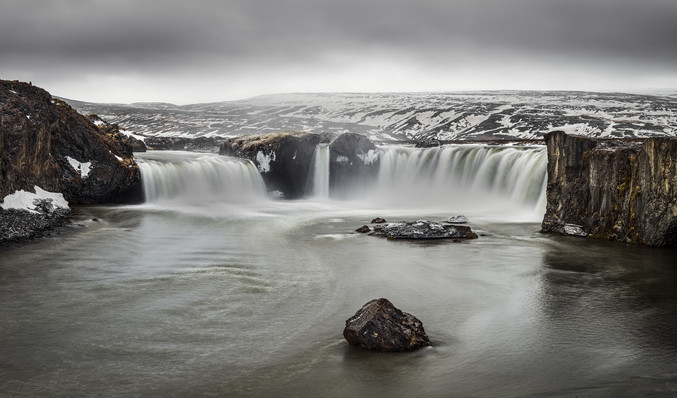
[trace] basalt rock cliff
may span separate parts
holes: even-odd
[[[361,135],[348,133],[337,136],[299,132],[280,132],[263,135],[251,135],[229,138],[221,146],[219,154],[248,159],[254,163],[260,171],[269,191],[279,191],[285,198],[294,199],[308,194],[309,180],[312,176],[313,156],[319,144],[327,144],[329,149],[329,173],[330,189],[337,190],[345,187],[354,181],[376,173],[378,164],[378,153],[374,144],[368,139]]]
[[[650,138],[639,141],[629,141],[594,139],[570,136],[560,131],[546,135],[548,160],[547,208],[542,225],[542,231],[605,239],[654,246],[677,246],[677,138]]]
[[[0,199],[19,190],[32,190],[35,185],[47,191],[62,193],[70,203],[81,204],[138,202],[143,200],[139,168],[132,155],[132,147],[119,132],[107,127],[99,128],[91,120],[75,111],[65,102],[52,97],[48,92],[31,84],[14,81],[0,81]]]

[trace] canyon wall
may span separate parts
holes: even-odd
[[[559,131],[546,134],[548,165],[547,206],[542,225],[543,232],[567,234],[654,246],[677,246],[677,138],[651,138],[633,141],[594,139],[571,136]]]

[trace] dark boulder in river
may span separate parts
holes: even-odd
[[[364,225],[355,230],[355,232],[362,233],[367,233],[371,232],[371,230],[368,225]]]
[[[350,318],[346,321],[346,325],[343,334],[349,344],[355,346],[375,351],[393,352],[412,351],[431,345],[421,321],[409,313],[403,312],[397,308],[388,300],[380,297],[367,303]]]
[[[443,225],[439,223],[423,220],[405,221],[391,223],[380,226],[370,235],[375,236],[386,237],[390,239],[408,239],[415,240],[438,239],[475,239],[478,237],[468,226],[454,225]]]
[[[677,138],[650,138],[638,141],[605,140],[570,136],[560,131],[546,135],[548,158],[547,210],[542,223],[542,231],[546,232],[582,236],[655,246],[677,246]]]
[[[133,158],[132,147],[124,139],[123,135],[113,129],[99,128],[91,120],[75,111],[65,102],[53,97],[46,91],[28,83],[0,80],[0,199],[20,190],[32,191],[35,185],[46,191],[61,193],[68,202],[78,204],[137,202],[144,200],[139,169]]]

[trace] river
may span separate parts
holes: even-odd
[[[421,170],[409,180],[393,180],[393,168],[384,168],[374,189],[358,197],[335,199],[323,188],[316,196],[293,201],[268,198],[253,165],[224,157],[169,152],[138,155],[149,200],[144,205],[83,207],[69,232],[0,253],[0,396],[61,397],[395,397],[568,397],[677,396],[677,251],[540,234],[538,218],[543,206],[543,172],[542,150],[492,150],[469,159],[472,148],[462,149],[464,162],[477,165],[474,172],[464,171],[452,181],[442,181],[439,167],[459,167],[452,154],[396,148],[387,150],[382,159],[395,159],[391,165],[414,164]],[[388,354],[367,352],[348,346],[341,334],[346,320],[368,300],[384,297],[421,320],[433,346],[412,353]],[[462,212],[480,239],[458,243],[391,241],[352,232],[378,215],[390,221],[423,218],[438,221]],[[486,170],[493,153],[504,160],[499,170],[515,164],[514,174]]]

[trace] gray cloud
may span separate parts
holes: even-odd
[[[414,65],[422,70],[443,69],[445,65],[462,65],[469,68],[480,62],[485,68],[490,64],[559,65],[564,68],[613,67],[626,73],[634,68],[649,73],[670,72],[677,63],[677,25],[673,20],[677,12],[675,0],[566,0],[284,0],[195,0],[191,1],[159,0],[136,1],[72,0],[43,1],[37,0],[6,0],[0,18],[0,69],[3,73],[21,71],[27,75],[57,80],[59,74],[72,77],[92,72],[134,76],[170,76],[176,72],[213,74],[244,73],[248,70],[278,74],[282,68],[296,68],[311,72],[316,65],[318,75],[326,66],[376,61]]]

